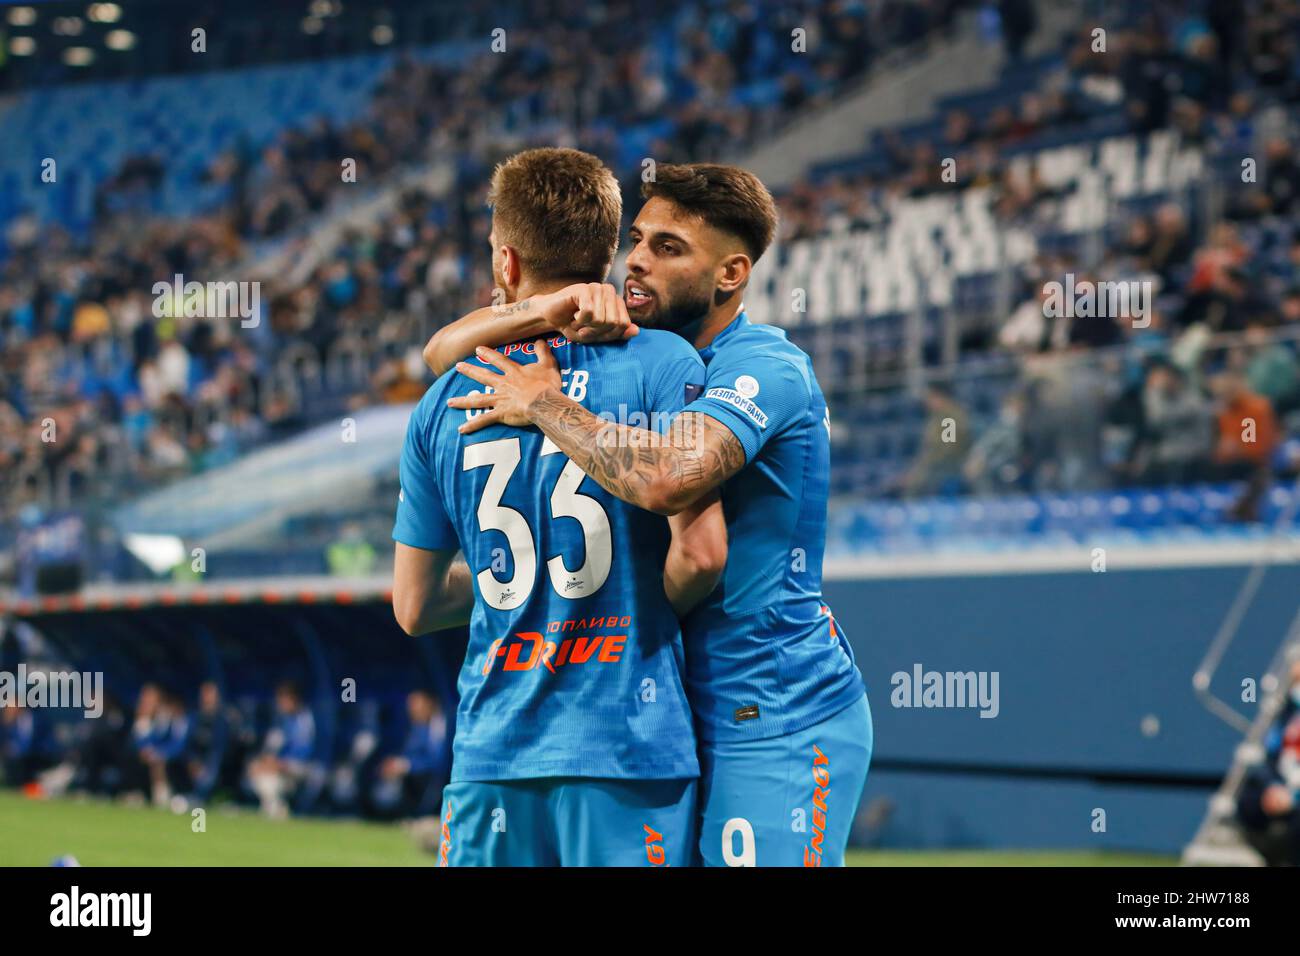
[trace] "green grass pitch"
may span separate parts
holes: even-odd
[[[299,819],[273,822],[249,812],[213,807],[206,815],[206,832],[193,833],[191,816],[100,801],[69,799],[40,801],[0,792],[0,866],[46,866],[61,856],[72,855],[84,866],[254,865],[325,866],[433,866],[435,856],[420,849],[412,835],[399,826],[344,820]],[[859,851],[851,851],[850,866],[1160,866],[1176,864],[1174,857],[1104,852],[1048,851]]]

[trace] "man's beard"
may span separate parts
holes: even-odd
[[[659,305],[654,312],[639,323],[649,328],[678,332],[703,320],[707,316],[712,304],[709,292],[697,292],[693,290],[676,294],[665,304]]]

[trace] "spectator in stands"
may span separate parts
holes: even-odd
[[[1253,219],[1265,216],[1290,216],[1300,207],[1300,164],[1295,157],[1295,149],[1285,137],[1273,136],[1266,142],[1262,158],[1256,171],[1257,180],[1238,186],[1235,200],[1231,203],[1229,214],[1238,219]]]
[[[1167,125],[1171,103],[1171,93],[1168,82],[1169,67],[1166,37],[1159,29],[1153,29],[1147,28],[1122,33],[1112,38],[1113,48],[1111,55],[1094,57],[1103,61],[1114,61],[1118,66],[1120,80],[1123,86],[1124,106],[1130,128],[1136,132],[1147,132]]]
[[[428,690],[415,690],[408,695],[407,711],[410,727],[401,753],[388,757],[382,762],[374,793],[374,802],[383,814],[404,817],[427,817],[438,813],[449,767],[447,723],[440,700]]]
[[[1104,348],[1121,343],[1123,336],[1123,327],[1132,325],[1135,317],[1131,312],[1119,315],[1111,315],[1109,308],[1103,310],[1099,308],[1097,315],[1083,315],[1077,314],[1068,319],[1068,331],[1067,335],[1068,347],[1076,348],[1097,349]],[[1076,281],[1087,281],[1093,283],[1093,288],[1101,288],[1095,284],[1102,278],[1095,275],[1079,276]],[[1135,304],[1129,301],[1127,308],[1131,310]],[[1101,293],[1097,292],[1100,306]],[[1124,303],[1119,303],[1120,308],[1125,308]]]
[[[258,798],[263,814],[278,819],[288,817],[290,802],[309,772],[315,755],[316,731],[314,718],[310,709],[306,707],[297,685],[287,680],[277,686],[275,694],[276,721],[263,742],[262,752],[251,760],[247,768],[249,786]]]
[[[963,463],[971,443],[967,413],[945,386],[936,382],[928,386],[925,395],[926,420],[924,426],[921,448],[917,458],[900,479],[900,489],[906,497],[915,497],[938,494],[954,494],[960,487]]]
[[[1129,257],[1133,271],[1156,274],[1161,278],[1161,288],[1177,287],[1180,270],[1187,266],[1194,249],[1188,229],[1186,217],[1180,207],[1172,203],[1160,205],[1152,217],[1139,216],[1132,221],[1127,238],[1120,250]]]
[[[1025,394],[1017,389],[1003,397],[998,419],[979,436],[963,464],[963,476],[971,490],[979,494],[1001,494],[1024,488],[1026,466],[1022,424],[1025,408]]]
[[[1145,271],[1150,271],[1160,275],[1164,289],[1176,287],[1179,270],[1185,268],[1190,261],[1194,248],[1184,210],[1174,203],[1164,203],[1156,211],[1154,217],[1154,229],[1152,241],[1140,266]]]
[[[1243,375],[1235,371],[1227,371],[1216,375],[1212,381],[1212,391],[1217,400],[1217,436],[1208,471],[1211,480],[1244,480],[1247,484],[1244,492],[1229,514],[1235,520],[1247,522],[1257,520],[1259,503],[1269,484],[1271,458],[1279,442],[1278,427],[1274,411],[1268,400],[1250,390]]]
[[[1184,372],[1166,359],[1158,359],[1150,363],[1142,395],[1143,412],[1135,472],[1136,479],[1143,484],[1171,484],[1192,481],[1208,460],[1214,438],[1214,421],[1210,405],[1188,381]]]
[[[1268,400],[1277,414],[1281,417],[1300,404],[1300,370],[1293,344],[1279,342],[1273,336],[1274,324],[1260,315],[1248,320],[1245,332],[1245,343],[1241,352],[1246,382],[1250,390]]]
[[[1035,294],[1020,304],[998,331],[998,342],[1001,347],[1012,352],[1031,353],[1062,348],[1066,343],[1069,327],[1067,319],[1049,316],[1046,304],[1050,292],[1047,282],[1040,281],[1035,283]]]
[[[1203,323],[1210,332],[1241,331],[1244,327],[1246,315],[1252,304],[1244,267],[1250,256],[1249,247],[1241,240],[1239,232],[1232,224],[1224,222],[1213,227],[1208,242],[1195,254],[1192,273],[1187,287],[1188,297],[1181,316],[1181,325],[1187,327]]]
[[[1037,11],[1033,0],[999,0],[997,6],[1001,27],[1005,54],[1008,60],[1014,61],[1022,59],[1025,45],[1037,28]]]
[[[1027,456],[1032,472],[1032,487],[1038,491],[1062,491],[1071,492],[1096,489],[1104,483],[1105,473],[1102,463],[1102,436],[1106,413],[1108,389],[1113,388],[1113,376],[1095,362],[1039,357],[1026,374],[1030,398],[1024,428]]]

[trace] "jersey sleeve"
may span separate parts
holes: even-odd
[[[725,425],[742,444],[748,465],[772,437],[781,433],[792,424],[802,421],[810,406],[811,394],[807,380],[795,365],[782,358],[761,356],[751,351],[734,359],[719,355],[709,364],[706,388],[701,396],[687,406],[686,411],[707,415]]]
[[[455,549],[460,547],[458,537],[440,496],[428,436],[429,432],[426,405],[423,401],[412,414],[408,424],[399,464],[400,483],[395,524],[392,535],[393,539],[409,546],[427,550]]]

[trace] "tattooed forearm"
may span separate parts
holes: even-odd
[[[498,305],[494,305],[492,308],[493,313],[498,316],[507,316],[529,311],[532,307],[532,299],[524,299],[513,303]]]
[[[528,417],[580,468],[612,494],[642,508],[664,514],[676,513],[739,471],[746,464],[743,448],[729,429],[706,415],[683,413],[675,419],[666,436],[649,429],[635,428],[602,420],[555,389],[548,389],[528,406]]]

